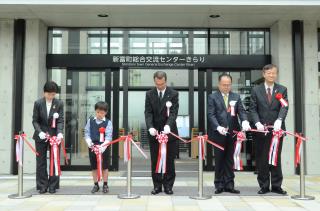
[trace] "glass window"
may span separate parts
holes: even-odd
[[[153,69],[152,70],[140,69],[129,69],[129,86],[154,86],[153,75],[157,70]],[[184,69],[171,69],[165,70],[167,69],[160,69],[165,72],[166,72],[167,76],[167,82],[168,86],[181,86],[188,87],[188,70]]]
[[[210,33],[210,54],[224,54],[237,55],[241,54],[250,55],[260,55],[269,54],[270,49],[269,44],[269,32],[265,30],[251,30],[253,31],[245,30],[236,30],[228,29],[230,30],[220,29],[211,29]]]
[[[108,54],[108,30],[103,28],[99,29],[79,29],[57,28],[55,29],[49,29],[48,34],[49,38],[48,49],[48,53],[57,54]]]

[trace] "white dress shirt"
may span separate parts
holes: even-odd
[[[162,90],[157,89],[158,95],[159,98],[160,96],[160,91],[162,94],[162,99],[166,90],[166,88]]]
[[[51,102],[47,101],[46,100],[47,113],[47,117],[49,117],[50,111],[52,104],[52,100]]]

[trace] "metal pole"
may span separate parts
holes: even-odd
[[[305,141],[303,141],[301,146],[300,163],[300,193],[299,195],[295,195],[291,197],[292,199],[301,200],[313,200],[316,198],[312,196],[305,195],[305,161],[305,155],[304,151],[305,145]],[[301,133],[300,135],[302,135]]]
[[[202,152],[202,146],[200,138],[198,141],[198,175],[198,195],[194,196],[190,196],[191,199],[202,200],[210,199],[212,197],[203,194],[203,167]],[[202,136],[202,134],[200,131],[199,136]]]
[[[131,193],[132,183],[132,145],[131,141],[134,141],[132,140],[127,140],[129,141],[129,145],[128,145],[130,153],[130,158],[127,163],[127,193],[122,194],[118,195],[118,198],[123,199],[135,199],[140,197],[141,196],[137,194],[133,194]]]
[[[18,162],[18,193],[16,194],[9,195],[8,198],[15,199],[19,199],[28,198],[32,196],[31,194],[24,194],[23,191],[23,174],[24,154],[24,142],[22,142],[22,147],[19,149],[22,150],[21,155],[22,164],[21,166]],[[20,131],[19,134],[20,135],[21,135],[25,132]],[[20,143],[20,140],[17,140],[17,142],[19,141]]]

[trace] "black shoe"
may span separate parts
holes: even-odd
[[[92,189],[91,192],[92,193],[98,192],[99,190],[99,185],[97,185],[95,184]]]
[[[151,192],[152,195],[155,195],[163,191],[162,190],[161,188],[154,188]]]
[[[226,188],[225,187],[224,192],[228,192],[234,194],[240,194],[240,191],[233,188],[229,189],[230,188]]]
[[[41,194],[45,194],[47,191],[47,189],[40,189],[39,192]]]
[[[52,194],[56,193],[56,189],[53,188],[49,188],[49,193]]]
[[[223,192],[223,188],[218,188],[215,190],[215,194],[221,194]]]
[[[103,189],[102,192],[104,193],[108,193],[109,192],[109,188],[108,185],[103,185]]]
[[[270,192],[269,188],[261,188],[258,192],[258,194],[265,194],[269,192]]]
[[[272,188],[271,191],[271,192],[283,195],[286,195],[288,193],[285,191],[280,187],[276,188]]]
[[[168,195],[172,195],[173,193],[172,189],[171,188],[167,188],[163,191]]]

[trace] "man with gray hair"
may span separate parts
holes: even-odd
[[[166,194],[173,194],[172,188],[175,180],[175,165],[174,160],[176,156],[176,138],[170,134],[171,131],[176,134],[178,133],[176,122],[179,106],[178,92],[170,87],[167,87],[167,76],[165,72],[161,71],[157,71],[153,76],[155,87],[146,93],[145,106],[145,118],[146,124],[149,134],[149,140],[151,159],[152,177],[154,188],[151,193],[154,195],[162,192],[162,185]],[[160,144],[156,138],[157,134],[163,131],[168,137],[166,157],[165,167],[164,170],[157,168],[158,160],[158,155]]]

